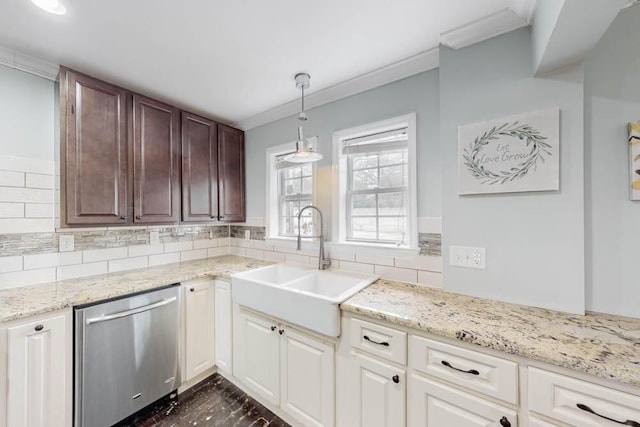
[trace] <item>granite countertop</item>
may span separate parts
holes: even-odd
[[[346,311],[458,340],[538,361],[567,368],[623,383],[640,386],[640,320],[610,315],[591,313],[581,316],[455,294],[428,287],[384,280],[379,280],[342,303],[341,308]],[[61,309],[134,293],[196,278],[213,277],[229,280],[232,273],[268,265],[274,262],[229,255],[212,258],[76,279],[8,289],[0,291],[0,323]]]
[[[214,277],[230,281],[230,274],[271,264],[271,262],[236,256],[222,256],[217,257],[108,274],[8,289],[0,291],[0,323],[70,307],[134,293],[192,279],[204,277]]]
[[[631,385],[640,386],[640,319],[593,313],[582,316],[454,294],[437,289],[397,282],[379,280],[341,304],[341,308],[346,311],[412,328],[496,350]]]

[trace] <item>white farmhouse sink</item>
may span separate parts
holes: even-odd
[[[340,315],[339,304],[378,279],[379,276],[339,271],[322,271],[310,266],[286,263],[281,263],[230,275],[232,279],[232,297],[234,302],[294,324],[302,326],[325,335],[336,337],[340,336]]]

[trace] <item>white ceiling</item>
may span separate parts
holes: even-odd
[[[236,123],[300,97],[292,76],[302,71],[312,74],[310,94],[436,47],[441,41],[441,34],[509,7],[521,16],[530,11],[531,0],[204,0],[61,0],[68,10],[65,16],[55,16],[40,10],[28,0],[0,0],[0,45],[57,64],[61,64],[221,120]]]

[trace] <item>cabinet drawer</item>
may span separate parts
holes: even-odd
[[[620,425],[640,426],[640,397],[584,381],[534,368],[529,368],[528,381],[529,410],[575,426],[584,427],[594,427]]]
[[[385,327],[358,319],[351,319],[351,345],[359,349],[400,364],[406,364],[406,333],[401,331]]]
[[[518,365],[513,362],[424,338],[411,335],[409,345],[410,367],[416,370],[501,400],[514,404],[518,404]]]
[[[409,394],[412,398],[408,400],[409,423],[407,427],[494,427],[498,426],[511,427],[518,427],[518,419],[515,411],[466,393],[432,380],[423,377],[417,374],[411,374],[409,381]]]

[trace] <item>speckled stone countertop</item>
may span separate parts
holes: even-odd
[[[64,308],[98,301],[134,293],[192,279],[209,276],[229,280],[232,273],[271,264],[272,262],[234,256],[222,256],[217,257],[108,274],[8,289],[0,291],[0,322],[15,320]]]
[[[593,313],[588,313],[584,316],[574,315],[543,309],[506,303],[449,293],[442,290],[383,280],[379,280],[342,304],[341,308],[346,311],[412,328],[538,361],[574,370],[623,383],[640,386],[640,319]]]

